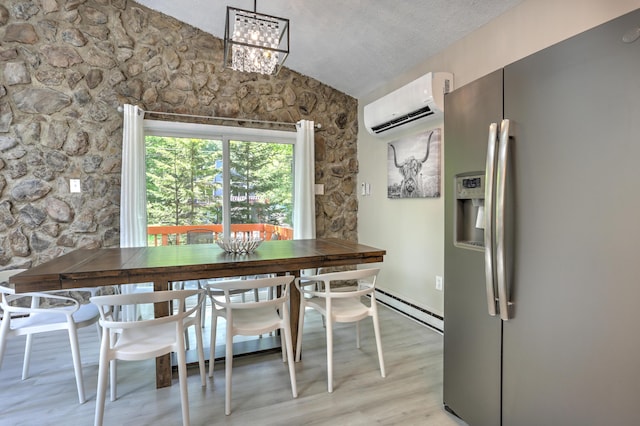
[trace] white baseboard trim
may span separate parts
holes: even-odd
[[[443,334],[444,322],[442,317],[425,309],[404,300],[396,296],[390,294],[380,289],[376,289],[376,300],[381,303],[414,320],[420,323],[428,326],[438,333]]]

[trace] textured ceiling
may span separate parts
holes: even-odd
[[[290,54],[284,65],[300,73],[314,78],[351,96],[359,98],[381,87],[399,74],[407,71],[523,0],[263,0],[257,2],[257,12],[290,19]],[[219,38],[223,37],[227,5],[253,11],[254,1],[247,0],[136,0],[141,4],[196,27]]]

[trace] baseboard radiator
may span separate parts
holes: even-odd
[[[379,289],[376,289],[376,300],[381,303],[389,307],[403,315],[431,328],[435,331],[441,334],[443,333],[444,325],[443,317],[428,310],[411,303],[396,296]]]

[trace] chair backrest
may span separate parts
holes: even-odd
[[[271,306],[280,306],[289,300],[289,286],[295,277],[293,276],[278,276],[274,277],[251,279],[227,280],[210,282],[207,286],[210,292],[216,295],[224,296],[221,298],[213,298],[214,303],[220,307],[234,309],[247,309]],[[280,287],[279,291],[273,292],[274,296],[270,299],[258,300],[237,301],[231,296],[254,289],[268,288],[271,287]]]
[[[11,270],[0,271],[0,308],[5,311],[17,316],[24,316],[36,313],[47,313],[49,308],[54,308],[63,313],[71,315],[80,308],[80,302],[74,298],[60,294],[48,292],[38,292],[16,293],[8,282],[10,277],[26,270],[27,269],[13,269]]]
[[[97,306],[100,313],[100,323],[104,328],[111,329],[118,329],[148,327],[170,322],[175,322],[181,325],[186,318],[192,315],[200,315],[200,306],[204,298],[204,290],[192,289],[194,290],[175,290],[96,296],[90,298],[91,302]],[[174,309],[168,316],[150,319],[137,320],[135,319],[119,319],[113,314],[117,313],[119,308],[130,305],[141,305],[168,302],[175,301]],[[194,305],[187,308],[187,299],[197,295],[197,300]]]
[[[368,269],[362,269],[346,271],[342,271],[301,277],[296,279],[296,285],[302,293],[311,296],[327,298],[352,298],[370,294],[372,298],[375,298],[375,284],[380,268],[370,268]],[[323,286],[318,290],[314,290],[317,283]],[[332,283],[340,282],[339,287],[335,285],[332,288]]]

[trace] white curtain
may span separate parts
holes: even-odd
[[[314,121],[302,120],[296,124],[297,131],[294,158],[295,169],[294,174],[294,208],[293,217],[294,239],[310,239],[316,237],[315,216],[315,166],[314,143]]]
[[[123,139],[122,148],[120,220],[120,247],[141,247],[147,245],[146,189],[145,144],[143,125],[144,111],[136,106],[125,104],[124,109]]]
[[[136,106],[124,104],[124,113],[121,176],[120,227],[120,247],[142,247],[147,245],[146,191],[145,142],[143,125],[144,111]],[[151,283],[139,283],[120,286],[120,292],[127,293],[152,290]],[[134,319],[138,314],[133,306],[126,306],[122,313],[124,319]]]

